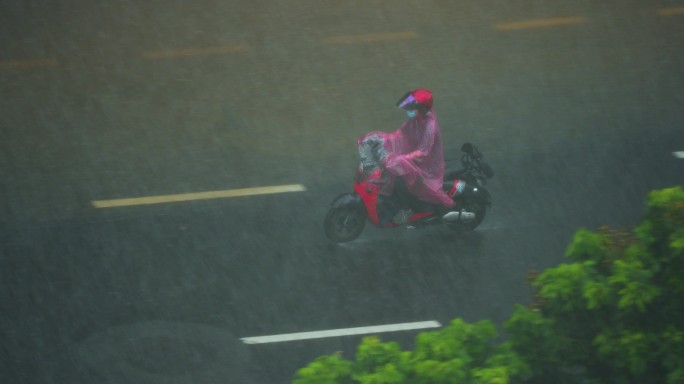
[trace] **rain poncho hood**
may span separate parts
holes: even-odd
[[[387,184],[382,188],[381,193],[391,195],[393,191],[395,177],[402,177],[410,193],[414,195],[421,200],[450,207],[454,205],[452,199],[443,191],[444,167],[443,147],[440,128],[434,112],[430,111],[425,114],[419,114],[417,118],[408,119],[395,131],[390,133],[378,131],[371,132],[358,139],[360,153],[363,160],[368,148],[373,148],[386,170],[391,176]]]

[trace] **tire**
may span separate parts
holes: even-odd
[[[481,202],[473,200],[463,200],[457,204],[458,208],[475,214],[475,220],[468,222],[445,223],[447,227],[451,229],[456,231],[463,232],[471,231],[475,229],[481,224],[484,219],[486,215],[486,205]]]
[[[324,221],[324,228],[327,237],[334,242],[339,243],[349,242],[357,238],[362,232],[365,226],[366,218],[364,214],[360,210],[349,207],[344,207],[340,208],[331,208],[327,214]]]

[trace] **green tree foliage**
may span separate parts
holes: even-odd
[[[300,369],[298,378],[294,383],[301,384],[341,384],[352,383],[351,372],[352,363],[341,358],[340,354],[338,353],[328,356],[321,356],[304,368]]]
[[[531,308],[518,307],[506,324],[513,348],[532,368],[531,382],[590,382],[613,383],[665,382],[682,383],[684,367],[684,192],[681,187],[651,192],[643,222],[632,232],[603,228],[596,233],[579,229],[565,255],[571,262],[545,271],[534,278],[531,284],[537,288],[537,301]]]
[[[344,360],[339,353],[319,358],[297,372],[294,384],[388,384],[400,383],[423,384],[471,383],[486,384],[532,383],[684,383],[684,191],[680,187],[651,192],[646,211],[642,224],[632,231],[603,228],[596,232],[579,229],[565,254],[570,262],[531,276],[529,280],[536,289],[535,302],[529,306],[518,305],[505,323],[506,341],[497,343],[498,334],[494,325],[486,320],[471,325],[458,318],[442,330],[418,334],[414,351],[402,351],[397,343],[384,343],[374,337],[365,338],[359,346],[354,360]]]
[[[397,343],[384,343],[375,337],[365,337],[358,347],[355,357],[344,365],[340,364],[339,354],[319,358],[306,367],[298,371],[294,380],[294,384],[327,383],[396,384],[400,383],[423,384],[458,384],[462,383],[495,384],[509,383],[511,378],[527,374],[528,370],[526,365],[507,343],[497,345],[493,342],[498,336],[495,326],[490,321],[481,321],[472,325],[456,318],[449,326],[437,331],[419,333],[414,351],[402,351]],[[328,366],[336,369],[335,375],[324,376],[321,371]]]

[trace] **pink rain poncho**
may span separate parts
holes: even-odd
[[[381,194],[392,195],[395,177],[402,177],[409,192],[421,200],[436,204],[452,207],[454,203],[450,197],[443,191],[444,165],[443,147],[440,128],[434,113],[430,111],[424,116],[419,116],[405,121],[397,131],[389,133],[378,131],[371,132],[358,139],[360,151],[367,147],[366,143],[371,142],[382,146],[378,148],[380,159],[386,170],[391,176],[388,182],[381,190]]]

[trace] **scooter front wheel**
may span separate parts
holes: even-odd
[[[327,237],[334,242],[339,243],[349,242],[357,238],[362,232],[365,226],[366,218],[360,210],[349,207],[343,207],[341,208],[331,208],[327,214],[324,221],[324,228]]]

